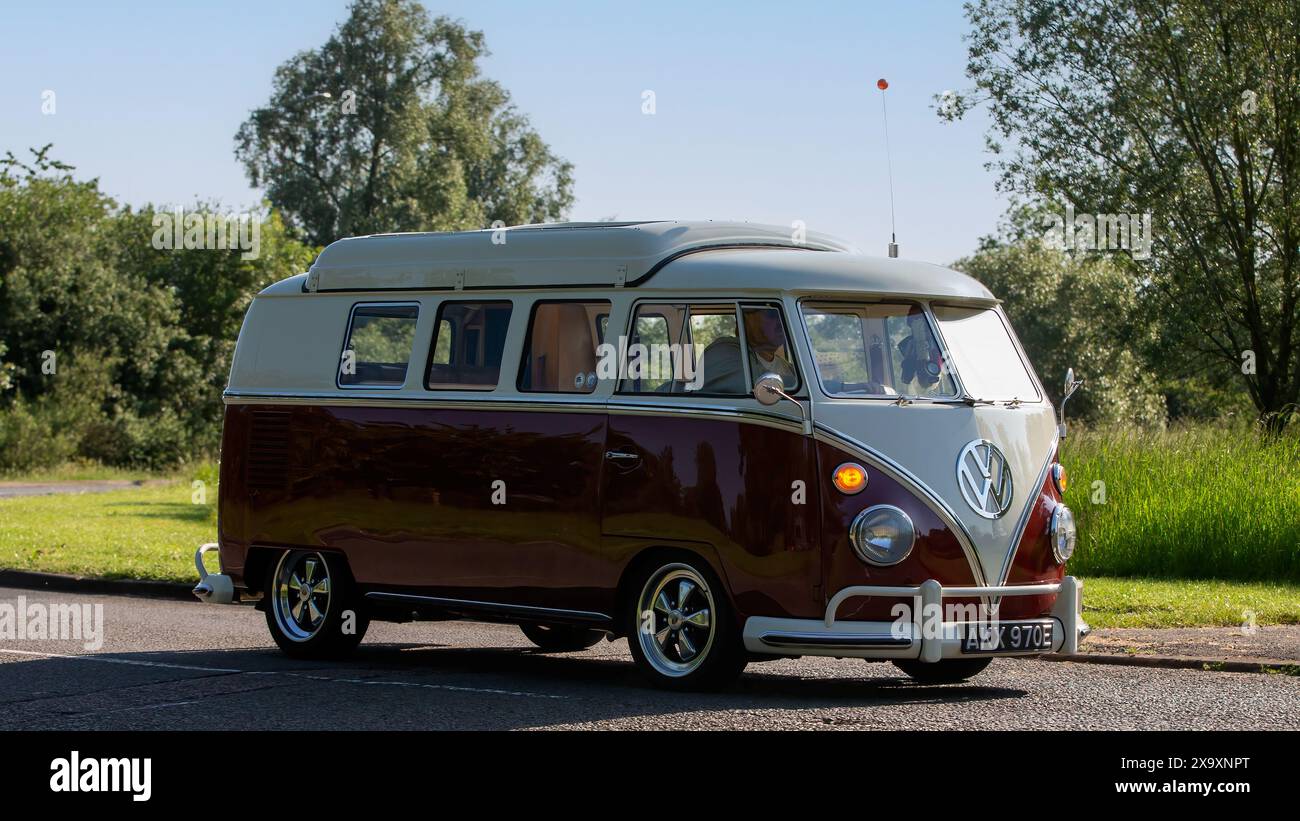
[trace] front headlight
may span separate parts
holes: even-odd
[[[915,530],[912,520],[902,509],[889,505],[878,505],[867,509],[858,514],[850,528],[850,539],[859,557],[872,565],[889,566],[899,563],[909,555],[915,542]]]
[[[1050,530],[1053,552],[1058,563],[1063,564],[1072,556],[1076,545],[1077,533],[1074,517],[1071,511],[1063,503],[1056,506],[1051,519]]]

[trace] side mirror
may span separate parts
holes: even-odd
[[[755,399],[765,406],[770,406],[775,404],[783,398],[789,398],[785,396],[783,379],[776,373],[765,373],[755,382],[754,393]]]
[[[1067,369],[1064,384],[1064,388],[1059,407],[1059,425],[1058,429],[1060,438],[1065,438],[1067,435],[1067,426],[1065,422],[1065,417],[1064,410],[1066,403],[1073,394],[1083,384],[1083,380],[1076,379],[1074,374],[1073,367]]]
[[[1067,369],[1064,386],[1064,391],[1062,400],[1062,404],[1071,397],[1074,392],[1083,384],[1082,380],[1076,380],[1074,374],[1073,367]]]
[[[785,391],[783,379],[779,374],[769,372],[763,374],[756,380],[753,393],[755,399],[762,405],[771,406],[783,399],[793,402],[799,410],[805,434],[811,434],[811,426],[804,411],[802,404]]]

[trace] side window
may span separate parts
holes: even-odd
[[[857,314],[809,307],[805,309],[808,332],[815,354],[815,362],[830,393],[840,393],[844,386],[864,386],[872,382],[869,362],[882,369],[884,365],[883,356],[879,355],[880,346],[872,346],[873,358],[869,359],[861,319]]]
[[[741,350],[734,305],[689,305],[688,351],[695,364],[696,371],[692,380],[685,388],[701,394],[747,394]]]
[[[773,305],[746,305],[741,308],[748,353],[752,386],[762,376],[768,373],[774,373],[780,376],[787,391],[797,390],[799,382],[780,309]]]
[[[451,350],[453,329],[450,319],[440,318],[435,335],[435,343],[432,362],[443,364],[449,364],[451,360]]]
[[[629,348],[633,345],[643,346],[647,352],[658,349],[667,350],[674,337],[669,328],[669,320],[664,313],[651,313],[656,306],[646,306],[638,311]],[[670,369],[659,369],[640,367],[635,378],[624,380],[622,389],[629,392],[650,392],[667,393],[671,391],[672,375]],[[657,361],[652,358],[651,363]]]
[[[518,389],[525,392],[592,393],[597,385],[597,347],[604,337],[602,319],[607,320],[611,303],[607,301],[576,302],[568,301],[539,301],[534,305],[518,378]]]
[[[633,322],[633,338],[629,342],[628,358],[619,390],[623,393],[742,395],[748,394],[738,329],[736,307],[733,303],[701,304],[643,304],[638,306]]]
[[[418,305],[357,305],[352,311],[347,338],[340,360],[338,382],[339,386],[357,386],[401,387],[404,383],[413,346],[418,314]]]
[[[512,303],[508,301],[478,302],[457,302],[444,302],[440,305],[425,386],[431,390],[493,390],[497,386],[504,347],[512,310]]]

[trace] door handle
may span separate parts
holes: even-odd
[[[636,461],[640,459],[639,454],[614,451],[605,451],[605,457],[607,460],[622,461]]]

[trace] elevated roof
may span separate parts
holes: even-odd
[[[337,291],[480,289],[539,289],[553,287],[639,286],[647,290],[680,292],[717,290],[784,291],[801,294],[865,293],[882,296],[933,297],[992,303],[996,298],[978,281],[962,273],[925,262],[862,255],[853,246],[826,235],[809,233],[802,243],[795,243],[788,228],[747,223],[658,221],[650,222],[545,224],[504,229],[504,242],[493,242],[494,230],[442,233],[385,234],[339,240],[324,249],[308,273],[274,284],[263,293],[282,295]]]
[[[308,291],[393,289],[488,288],[636,285],[670,260],[703,248],[754,247],[783,247],[815,252],[855,252],[852,246],[834,238],[810,232],[797,243],[789,227],[727,222],[654,221],[648,222],[546,224],[462,232],[389,234],[341,239],[325,248],[311,267],[305,284]]]
[[[870,256],[853,253],[801,254],[784,250],[755,248],[715,251],[685,256],[664,267],[646,286],[655,290],[680,291],[725,289],[738,286],[746,290],[772,290],[804,295],[824,294],[832,298],[842,292],[886,297],[947,298],[965,302],[994,303],[997,298],[979,281],[963,273],[922,261]]]

